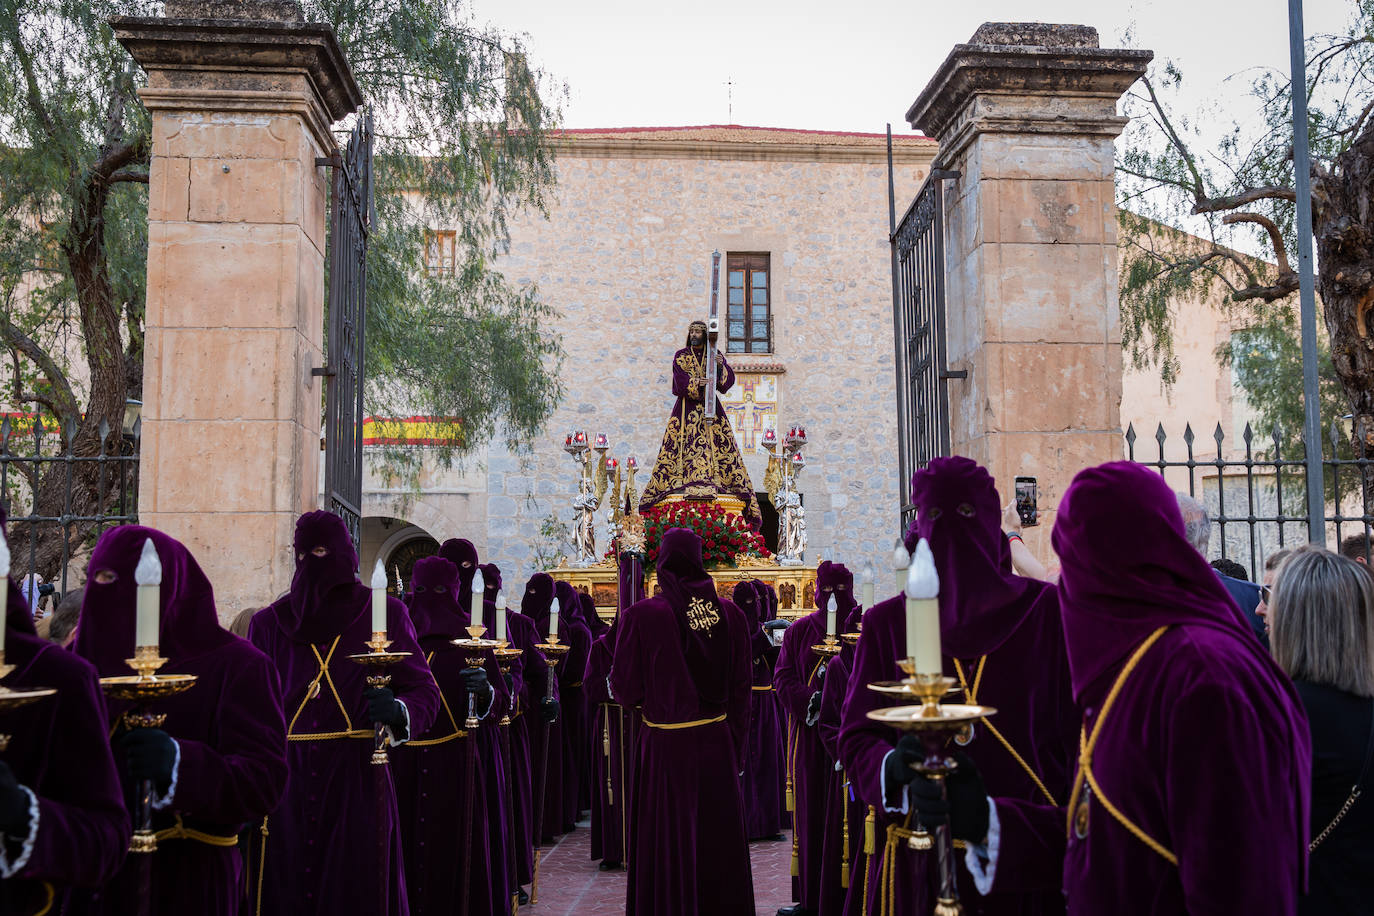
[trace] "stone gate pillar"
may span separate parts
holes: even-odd
[[[1114,193],[1114,140],[1127,120],[1116,113],[1116,101],[1145,70],[1152,51],[1100,49],[1096,29],[1079,25],[985,23],[967,43],[955,47],[906,114],[909,123],[941,143],[935,167],[960,171],[961,177],[946,183],[948,368],[969,370],[967,379],[950,381],[952,451],[974,458],[991,469],[1006,500],[1011,498],[1015,474],[1038,477],[1041,509],[1054,509],[1072,476],[1083,467],[1122,457],[1119,417],[1122,380]],[[1048,554],[1049,514],[1032,545],[1043,558]]]
[[[361,104],[361,96],[330,25],[305,22],[296,0],[167,0],[165,18],[118,17],[112,22],[117,37],[148,74],[148,86],[139,93],[152,118],[140,519],[186,542],[211,578],[223,618],[245,607],[266,605],[289,586],[293,565],[291,545],[295,516],[317,506],[322,384],[310,371],[322,363],[327,172],[315,162],[336,149],[329,127]]]

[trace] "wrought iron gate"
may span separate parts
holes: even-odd
[[[375,219],[372,161],[373,128],[370,111],[363,110],[343,152],[316,161],[318,165],[332,166],[331,229],[329,237],[326,366],[314,372],[327,378],[325,424],[325,488],[328,510],[339,515],[345,522],[357,548],[361,517],[363,405],[364,379],[364,329],[366,309],[366,259],[370,228]]]
[[[914,517],[915,508],[910,499],[910,476],[935,457],[950,454],[948,379],[966,377],[966,371],[948,372],[946,365],[945,332],[945,280],[942,181],[958,177],[958,171],[933,169],[900,221],[896,222],[890,127],[888,135],[889,207],[898,434],[899,503],[904,528]]]

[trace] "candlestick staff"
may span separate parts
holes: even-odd
[[[550,734],[552,723],[545,720],[539,776],[537,781],[534,840],[534,865],[531,885],[530,904],[537,904],[540,863],[542,848],[542,830],[547,784]],[[544,655],[550,671],[546,683],[546,702],[553,699],[554,670],[559,662],[570,650],[570,646],[559,644],[558,627],[560,608],[559,598],[553,597],[550,609],[550,631],[548,639],[535,645]]]
[[[498,647],[493,651],[503,678],[509,683],[514,660],[524,655],[521,649],[512,647],[506,637],[506,620],[507,607],[504,592],[498,592],[495,602],[496,616],[496,640]],[[515,769],[510,732],[512,720],[508,710],[498,723],[501,749],[506,763],[506,778],[508,786],[515,786]],[[508,814],[506,828],[507,861],[514,862],[516,857],[516,833],[513,819],[519,816],[514,805],[506,805]],[[518,703],[518,696],[512,692],[512,706]],[[512,902],[512,913],[516,907],[516,903]]]
[[[370,581],[372,630],[370,639],[366,644],[370,652],[350,654],[347,658],[369,669],[365,679],[369,687],[386,687],[392,682],[387,667],[410,656],[409,652],[388,652],[391,642],[387,637],[387,579],[385,570],[379,557]],[[387,831],[388,773],[387,731],[384,723],[374,722],[374,747],[371,759],[374,768],[377,838],[379,861],[385,861],[390,848],[390,837]],[[378,882],[378,912],[387,912],[390,891],[386,877],[381,875]]]
[[[125,728],[160,728],[165,722],[166,714],[153,712],[150,707],[155,700],[182,693],[190,688],[197,679],[194,675],[156,673],[168,660],[159,653],[159,636],[161,602],[162,566],[153,541],[146,539],[134,575],[136,586],[135,653],[126,663],[138,674],[131,676],[117,676],[101,678],[102,689],[109,697],[132,704],[121,718]],[[157,838],[152,828],[153,780],[141,778],[135,788],[134,830],[129,852],[139,854],[139,916],[147,916],[151,906],[151,854],[157,850]]]
[[[462,836],[467,847],[462,858],[462,873],[460,915],[466,916],[469,906],[472,859],[475,853],[473,833],[475,781],[477,753],[477,732],[481,722],[476,713],[476,695],[468,690],[468,711],[465,723],[467,751],[464,764],[464,814],[462,824]],[[500,642],[483,638],[487,628],[478,621],[466,627],[469,638],[452,640],[453,645],[465,651],[464,661],[469,668],[480,668],[484,666],[490,653],[502,647]],[[484,576],[479,568],[474,575],[471,590],[480,606],[481,596],[485,591]]]
[[[907,657],[898,663],[906,677],[902,681],[869,683],[869,688],[883,693],[917,698],[920,703],[876,709],[868,713],[869,719],[918,736],[924,749],[924,758],[911,767],[927,776],[938,788],[942,800],[946,799],[946,779],[958,766],[945,749],[949,740],[970,727],[972,722],[996,714],[995,708],[970,704],[941,703],[941,698],[955,686],[955,680],[943,675],[939,637],[939,579],[929,545],[923,538],[919,543],[905,580]],[[947,823],[935,826],[933,842],[922,828],[908,842],[913,849],[936,849],[939,889],[934,916],[960,916],[962,912],[955,877],[952,837]]]

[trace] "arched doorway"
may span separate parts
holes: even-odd
[[[375,553],[383,564],[386,573],[389,593],[397,597],[402,597],[410,591],[410,584],[414,566],[418,560],[438,554],[439,542],[424,529],[414,525],[407,525],[386,538]]]

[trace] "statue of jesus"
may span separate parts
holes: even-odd
[[[732,497],[742,503],[743,517],[756,529],[761,521],[758,503],[721,401],[716,398],[714,422],[707,422],[704,410],[706,375],[706,323],[694,320],[689,326],[686,345],[674,354],[672,369],[672,390],[677,400],[669,420],[650,482],[645,486],[640,503],[641,510],[654,506],[674,495],[690,500],[714,501],[721,497]],[[717,350],[717,376],[714,382],[718,392],[724,393],[734,385],[735,373]]]

